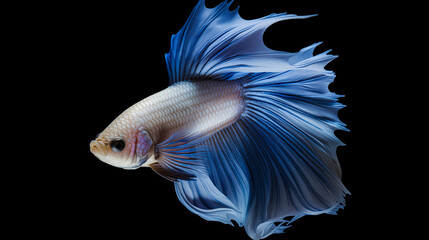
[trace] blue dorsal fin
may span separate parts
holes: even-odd
[[[265,17],[253,20],[245,20],[240,17],[237,9],[230,12],[229,8],[232,2],[224,1],[216,7],[210,9],[205,7],[204,0],[200,0],[183,27],[177,34],[172,36],[170,52],[165,55],[170,81],[170,85],[180,81],[213,79],[228,80],[234,80],[241,77],[250,72],[282,72],[291,68],[290,58],[297,55],[291,53],[276,51],[267,48],[263,42],[263,34],[266,29],[275,22],[288,19],[300,19],[313,16],[299,16],[292,14],[272,14]]]

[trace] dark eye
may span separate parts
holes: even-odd
[[[120,151],[124,150],[125,146],[126,146],[125,141],[121,138],[117,138],[113,139],[110,143],[110,146],[113,151],[116,152],[122,152]]]

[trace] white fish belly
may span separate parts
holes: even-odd
[[[242,88],[240,83],[223,81],[204,81],[202,82],[180,82],[135,104],[129,111],[137,111],[141,117],[141,121],[156,143],[161,142],[173,134],[178,131],[188,131],[193,134],[210,134],[220,130],[235,122],[239,117],[243,111],[244,106],[241,91]]]

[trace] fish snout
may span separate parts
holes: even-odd
[[[90,142],[90,150],[93,154],[97,154],[103,156],[103,157],[107,155],[107,151],[104,142],[103,142],[99,140],[94,140]]]

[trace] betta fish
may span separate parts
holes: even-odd
[[[179,33],[172,36],[170,51],[165,56],[169,78],[169,87],[144,99],[127,109],[90,143],[90,151],[102,161],[119,168],[130,169],[149,167],[161,176],[173,182],[179,200],[187,209],[206,220],[232,224],[234,220],[252,239],[261,239],[276,233],[282,233],[293,221],[306,215],[333,214],[345,206],[345,196],[349,193],[341,181],[341,170],[335,149],[343,144],[333,133],[337,130],[349,131],[338,117],[338,111],[345,106],[337,101],[340,96],[329,91],[328,86],[335,79],[335,72],[325,69],[325,65],[337,57],[327,51],[314,56],[314,49],[321,43],[315,43],[295,53],[271,50],[263,42],[264,31],[272,24],[283,20],[308,18],[315,15],[301,16],[290,14],[273,14],[253,20],[244,20],[238,13],[238,8],[230,10],[231,2],[225,1],[212,8],[206,8],[204,0],[200,0]]]

